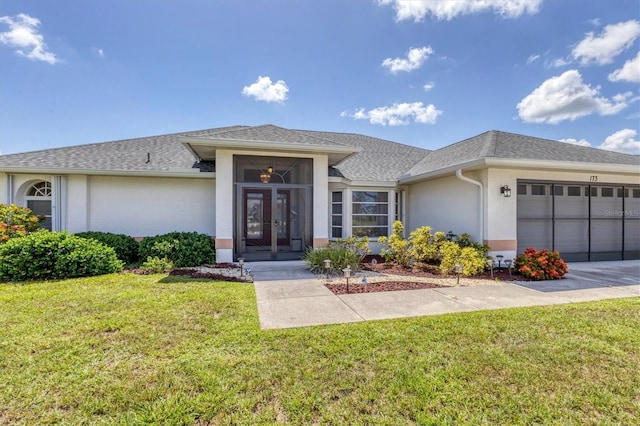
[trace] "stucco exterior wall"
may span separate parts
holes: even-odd
[[[463,172],[465,176],[482,182],[484,186],[484,229],[483,241],[492,248],[491,255],[503,255],[506,259],[515,257],[517,246],[517,180],[531,180],[604,184],[640,184],[640,174],[621,174],[611,173],[503,168],[492,168],[483,171]],[[456,233],[469,232],[476,241],[480,240],[479,190],[476,186],[459,180],[455,175],[410,185],[408,190],[407,217],[406,229],[410,231],[420,226],[429,225],[435,230],[452,231]],[[500,188],[507,184],[512,190],[512,197],[504,197],[500,192]]]
[[[86,203],[82,202],[83,182],[74,181],[74,193],[70,191],[68,199],[69,207],[69,220],[72,216],[81,224],[83,205],[87,206],[86,216],[87,230],[121,233],[137,237],[151,236],[173,231],[197,232],[215,236],[215,180],[209,179],[114,177],[89,176],[87,182]],[[69,228],[76,228],[75,224],[69,223]]]
[[[407,233],[418,227],[427,225],[432,227],[433,231],[452,231],[456,233],[469,233],[476,240],[480,240],[480,221],[479,208],[480,192],[477,186],[461,180],[454,176],[451,176],[410,185],[407,194],[407,223],[405,227]],[[480,173],[464,173],[468,177],[477,180],[482,177]]]
[[[640,174],[622,174],[591,172],[587,171],[583,172],[525,169],[502,169],[494,168],[488,170],[488,176],[486,188],[487,220],[486,234],[485,239],[495,250],[492,254],[501,254],[508,258],[512,258],[516,255],[517,241],[517,180],[532,180],[562,182],[574,182],[584,184],[631,184],[636,185],[640,184]],[[506,198],[500,194],[500,187],[507,185],[512,189],[512,197]],[[593,176],[597,181],[592,182]]]

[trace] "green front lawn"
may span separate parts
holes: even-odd
[[[102,277],[17,285],[0,283],[0,424],[96,424],[272,424],[466,424],[633,424],[640,416],[640,298],[546,307],[502,310],[287,330],[260,331],[253,287],[249,284],[197,281],[161,276],[111,275]]]

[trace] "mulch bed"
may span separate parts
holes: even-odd
[[[362,266],[362,270],[377,272],[383,274],[432,278],[438,279],[443,277],[435,266],[426,264],[417,264],[410,268],[406,268],[390,263],[385,263],[383,259],[379,256],[367,256]],[[430,282],[389,281],[374,283],[364,285],[356,278],[349,284],[349,294],[422,289],[439,288],[446,287]],[[502,281],[506,281],[525,280],[524,277],[514,274],[509,274],[508,269],[504,268],[501,270],[495,269],[492,276],[491,272],[487,271],[471,278],[482,280],[493,281],[497,280]],[[336,295],[340,295],[347,294],[346,283],[325,283],[325,286]],[[455,275],[450,275],[449,278],[455,278]],[[374,258],[377,263],[371,263]]]
[[[374,283],[364,285],[356,281],[355,283],[350,283],[349,288],[349,294],[366,293],[391,291],[410,290],[421,289],[438,288],[443,287],[436,284],[421,282],[410,282],[394,281]],[[346,283],[326,283],[325,286],[335,294],[340,295],[347,294],[347,288]]]
[[[366,256],[361,269],[385,274],[434,278],[443,278],[443,276],[439,271],[436,266],[427,264],[417,263],[411,268],[405,268],[395,264],[387,263],[379,256]],[[513,268],[510,274],[507,268],[502,267],[502,270],[494,269],[492,277],[491,271],[486,271],[471,278],[477,279],[508,281],[522,281],[527,279],[522,276],[515,274]],[[378,264],[371,263],[374,258]],[[455,277],[455,275],[449,275],[448,278]]]

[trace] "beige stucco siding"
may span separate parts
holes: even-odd
[[[174,231],[193,231],[215,236],[215,180],[205,179],[110,177],[92,176],[88,178],[86,204],[82,203],[81,198],[82,185],[78,185],[78,196],[69,193],[69,212],[81,210],[83,205],[87,205],[87,230],[121,233],[137,237],[149,236]]]
[[[418,227],[428,225],[435,231],[452,231],[456,233],[470,233],[475,240],[480,239],[479,190],[477,186],[463,181],[454,176],[437,179],[410,185],[407,193],[408,197],[407,208],[407,223],[405,227],[408,232]],[[480,173],[469,173],[464,175],[476,180],[482,177]]]

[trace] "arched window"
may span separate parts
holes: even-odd
[[[27,190],[25,195],[26,207],[32,210],[35,214],[40,215],[46,218],[41,222],[41,226],[46,229],[51,230],[52,228],[52,210],[51,206],[52,192],[51,183],[47,181],[40,181],[35,183]]]

